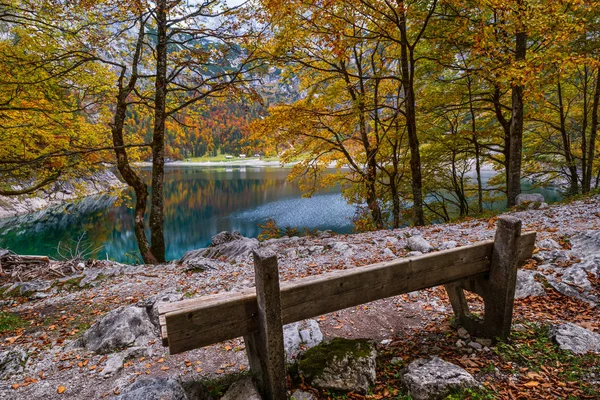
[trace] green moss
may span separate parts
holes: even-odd
[[[371,346],[368,340],[351,340],[340,338],[336,338],[330,341],[319,345],[308,350],[303,356],[299,363],[299,369],[306,378],[315,377],[321,375],[326,366],[330,364],[335,359],[342,359],[346,354],[351,353],[357,358],[368,357],[371,351]]]
[[[9,332],[7,331],[12,331],[25,326],[26,322],[17,315],[12,313],[0,312],[0,333]]]

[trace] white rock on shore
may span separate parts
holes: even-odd
[[[103,171],[97,172],[86,178],[79,178],[67,181],[59,181],[44,189],[38,191],[32,195],[10,196],[0,196],[0,218],[6,218],[30,213],[41,210],[45,208],[57,205],[79,198],[107,192],[116,189],[125,187],[126,185],[118,179],[116,175],[108,169]]]

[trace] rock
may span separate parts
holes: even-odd
[[[308,320],[289,324],[284,326],[284,346],[287,357],[292,358],[302,347],[307,348],[311,348],[316,346],[322,342],[323,336],[318,323],[314,320]]]
[[[145,307],[147,312],[149,315],[152,323],[158,328],[160,328],[159,314],[158,310],[159,306],[170,303],[179,301],[183,299],[183,293],[164,293],[158,295],[152,296],[145,300],[138,302],[137,305],[139,307]]]
[[[244,238],[240,233],[236,231],[231,232],[225,231],[223,231],[219,233],[212,237],[211,242],[211,246],[215,247],[223,244],[242,239]]]
[[[291,400],[317,400],[317,397],[312,394],[312,393],[300,390],[297,390],[293,392],[291,396]]]
[[[433,250],[433,246],[421,236],[419,235],[409,237],[407,243],[409,249],[413,251],[418,251],[424,253],[425,253],[429,252]]]
[[[71,345],[74,347],[83,347],[90,351],[101,354],[105,354],[117,351],[127,347],[147,345],[147,342],[155,337],[156,333],[156,328],[152,322],[146,308],[133,306],[121,307],[108,313],[93,325],[76,341]]]
[[[584,354],[590,352],[600,352],[600,334],[595,333],[577,325],[570,323],[566,323],[561,325],[551,325],[549,333],[550,338],[556,342],[561,349],[570,351],[577,354]]]
[[[589,230],[580,232],[572,236],[570,240],[572,247],[572,251],[580,257],[596,254],[600,252],[600,230]]]
[[[516,205],[528,204],[529,203],[541,203],[545,202],[544,196],[542,194],[536,193],[532,193],[528,194],[522,193],[523,194],[519,194],[516,198]]]
[[[419,359],[410,363],[402,379],[407,387],[409,393],[414,400],[431,400],[444,398],[453,391],[462,388],[473,388],[479,386],[473,376],[463,369],[451,363],[445,361],[437,357],[429,359]]]
[[[124,393],[115,398],[119,400],[162,400],[166,399],[173,400],[189,400],[188,396],[182,385],[177,380],[169,378],[155,378],[142,378],[133,383]]]
[[[470,347],[477,351],[481,351],[483,347],[481,344],[472,341],[468,343],[469,347]]]
[[[124,358],[124,354],[118,353],[116,354],[109,355],[102,370],[98,375],[104,378],[108,378],[114,375],[119,372],[123,369]]]
[[[423,253],[419,251],[411,251],[404,256],[407,257],[415,257],[423,255]]]
[[[545,296],[546,294],[543,285],[539,282],[535,280],[536,271],[518,269],[517,273],[517,277],[515,294],[515,298],[519,299],[524,298],[531,296]]]
[[[392,343],[392,340],[390,339],[385,339],[380,342],[380,345],[385,346],[386,346]]]
[[[562,271],[562,276],[558,278],[552,275],[545,275],[548,283],[559,292],[567,296],[573,297],[593,305],[599,304],[599,299],[594,293],[594,288],[588,278],[587,264],[576,264],[567,268]]]
[[[439,246],[439,250],[443,250],[455,248],[457,247],[457,242],[455,241],[445,241]]]
[[[474,340],[482,346],[487,347],[493,346],[492,345],[492,340],[487,338],[477,338]]]
[[[544,210],[549,208],[549,205],[547,203],[543,202],[541,202],[538,207],[537,209],[540,210]]]
[[[465,342],[463,340],[459,339],[458,341],[457,339],[456,346],[458,348],[463,348],[465,346]]]
[[[383,251],[383,255],[386,257],[396,257],[396,256],[393,251],[386,247]]]
[[[315,387],[328,390],[353,391],[365,395],[376,380],[376,350],[374,344],[366,340],[351,340],[336,338],[329,342],[324,343],[307,351],[299,362],[299,373]]]
[[[259,243],[257,239],[244,237],[238,232],[227,232],[225,231],[218,234],[213,237],[211,246],[205,249],[193,250],[186,253],[179,261],[180,264],[191,263],[196,263],[200,266],[214,267],[214,264],[207,264],[202,261],[203,258],[215,259],[223,257],[230,260],[240,257],[246,256],[259,247]]]
[[[460,327],[457,331],[457,336],[461,339],[466,340],[470,339],[470,335],[466,329],[462,327]]]
[[[402,364],[403,360],[401,357],[393,357],[390,361],[391,364],[394,365],[398,365]]]
[[[546,238],[538,242],[537,247],[541,249],[548,250],[560,249],[562,247],[556,241],[550,238]]]
[[[0,352],[0,379],[5,379],[14,374],[22,372],[27,359],[27,355],[24,350],[18,349],[11,349],[6,351]]]
[[[223,396],[220,400],[261,400],[262,398],[258,392],[253,382],[250,378],[245,378],[238,381],[231,385],[231,386]]]

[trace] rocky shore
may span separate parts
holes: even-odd
[[[159,339],[157,307],[166,302],[252,287],[255,283],[250,251],[263,246],[277,253],[282,281],[455,247],[493,238],[496,219],[469,219],[460,223],[344,235],[322,232],[314,237],[287,237],[261,242],[232,233],[217,234],[211,247],[187,253],[180,261],[156,266],[134,266],[102,261],[88,261],[72,267],[49,265],[63,275],[42,274],[27,282],[16,282],[6,270],[0,277],[0,399],[54,398],[183,399],[260,399],[247,375],[248,363],[241,338],[170,357]],[[444,289],[439,287],[382,300],[286,326],[285,345],[290,365],[290,394],[294,399],[339,398],[369,399],[404,398],[422,399],[449,398],[599,398],[600,390],[600,195],[568,204],[530,209],[510,213],[523,220],[525,231],[538,231],[535,255],[518,273],[513,335],[507,343],[492,344],[489,340],[473,337],[452,323],[452,311]],[[473,312],[482,312],[482,304],[472,295]]]
[[[118,189],[124,188],[126,185],[118,179],[116,175],[111,171],[108,169],[95,173],[88,177],[75,179],[66,181],[58,181],[46,188],[38,191],[31,195],[13,196],[0,196],[0,218],[4,218],[27,214],[58,205],[83,197],[109,192]]]

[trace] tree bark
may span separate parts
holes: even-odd
[[[151,241],[151,250],[155,258],[160,262],[165,262],[164,217],[164,169],[165,135],[167,79],[167,0],[158,0],[156,10],[157,34],[156,59],[155,98],[154,104],[155,110],[152,149],[152,189],[150,219]]]
[[[595,154],[595,150],[598,127],[599,123],[598,119],[600,98],[600,67],[598,67],[597,72],[592,109],[590,133],[588,146],[587,163],[584,167],[586,170],[586,178],[583,184],[583,193],[588,193],[591,189],[591,182],[593,171],[593,165]]]
[[[512,116],[510,128],[510,140],[509,153],[510,157],[507,164],[508,170],[507,176],[508,180],[507,185],[507,206],[510,207],[516,205],[516,197],[521,193],[521,178],[522,150],[524,109],[523,94],[524,88],[523,84],[519,83],[512,86]],[[527,35],[524,30],[516,34],[516,39],[515,58],[516,62],[525,60],[526,54]],[[518,3],[522,6],[521,2]]]
[[[144,219],[146,208],[148,194],[148,190],[147,186],[130,166],[127,153],[124,144],[123,133],[126,116],[126,112],[128,107],[127,98],[134,89],[138,79],[138,73],[137,68],[141,54],[141,49],[143,45],[144,31],[144,22],[140,19],[140,29],[138,35],[138,39],[132,63],[132,73],[129,82],[125,87],[123,83],[125,72],[124,69],[119,80],[118,89],[117,102],[115,108],[114,118],[111,127],[112,140],[117,161],[117,167],[121,175],[127,184],[134,189],[136,202],[135,204],[134,231],[143,261],[148,264],[156,264],[158,261],[151,251],[149,242],[145,234]]]
[[[569,191],[572,196],[578,193],[578,180],[579,178],[577,169],[571,149],[571,142],[566,127],[566,116],[564,110],[562,91],[562,87],[559,78],[557,85],[557,90],[559,105],[560,127],[560,131],[562,140],[565,159],[569,171],[570,187]]]
[[[404,95],[404,100],[409,147],[410,149],[410,162],[412,181],[413,209],[413,224],[416,226],[421,226],[425,224],[423,205],[421,163],[420,156],[419,141],[417,133],[415,97],[414,90],[414,56],[413,51],[408,42],[406,20],[406,10],[402,9],[399,15],[400,20],[399,26],[401,37],[401,56],[400,54],[401,78]]]

